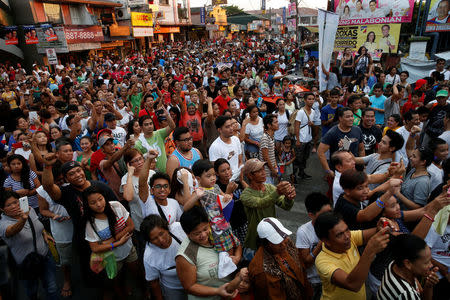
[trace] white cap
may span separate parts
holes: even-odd
[[[259,238],[263,239],[263,238],[267,239],[270,243],[275,244],[280,244],[288,236],[293,233],[287,229],[282,225],[280,221],[272,217],[268,217],[261,220],[257,227],[257,231]]]

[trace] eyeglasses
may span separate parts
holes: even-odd
[[[169,187],[169,185],[168,184],[160,185],[162,184],[158,184],[156,185],[152,188],[159,190],[164,189],[168,189]]]
[[[132,164],[137,163],[145,160],[144,159],[143,157],[140,157],[134,160],[131,160],[130,163]]]
[[[187,138],[178,140],[181,142],[186,142],[194,140],[193,139],[193,137],[191,137]]]

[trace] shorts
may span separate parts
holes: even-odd
[[[58,252],[60,261],[59,265],[62,266],[67,266],[72,264],[72,253],[73,255],[72,243],[56,243],[56,248]]]
[[[136,249],[134,245],[133,245],[128,256],[124,259],[120,261],[117,261],[117,268],[118,272],[121,270],[124,264],[125,263],[129,263],[137,261],[138,257]]]

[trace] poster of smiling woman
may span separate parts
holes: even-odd
[[[426,27],[426,32],[437,32],[450,31],[450,19],[449,15],[450,11],[450,0],[431,0],[431,1]]]

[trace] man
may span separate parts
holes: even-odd
[[[127,134],[125,129],[117,126],[116,118],[114,114],[112,113],[109,113],[105,114],[104,120],[107,126],[107,128],[111,130],[112,137],[116,140],[122,145],[125,145],[126,140],[126,136]]]
[[[362,133],[360,128],[353,126],[353,113],[350,108],[346,107],[340,108],[336,111],[336,116],[339,122],[336,126],[329,130],[322,140],[317,151],[320,162],[323,168],[329,177],[333,179],[334,173],[329,166],[325,154],[329,149],[331,155],[338,150],[348,150],[353,153],[354,156],[365,156],[364,146]]]
[[[298,175],[300,179],[309,180],[313,177],[305,173],[306,164],[311,152],[313,147],[312,138],[312,129],[314,125],[312,120],[315,118],[315,112],[312,108],[315,102],[315,98],[314,94],[309,92],[304,95],[305,102],[305,106],[300,110],[298,112],[296,116],[295,122],[296,148],[295,147],[296,155],[296,166],[298,169]]]
[[[207,96],[212,98],[214,99],[218,96],[219,92],[220,89],[217,87],[215,78],[214,77],[210,77],[208,80],[208,86],[205,88],[207,92]]]
[[[266,173],[264,167],[266,163],[256,159],[250,159],[244,164],[243,173],[247,178],[249,182],[249,186],[245,188],[241,195],[241,199],[248,221],[248,232],[244,244],[244,248],[249,248],[245,252],[244,256],[250,261],[253,256],[254,252],[257,248],[257,236],[256,229],[259,222],[266,217],[276,217],[275,205],[280,207],[285,210],[290,210],[293,206],[296,193],[294,188],[289,182],[283,181],[276,186],[270,184],[266,184]]]
[[[250,87],[255,84],[255,80],[252,77],[252,72],[251,70],[247,70],[245,77],[245,79],[244,77],[239,85],[247,90],[249,90]]]
[[[446,60],[442,58],[438,58],[436,61],[436,68],[430,71],[429,76],[431,76],[433,72],[438,71],[439,73],[444,75],[444,80],[449,81],[450,79],[450,71],[445,69]],[[449,2],[447,1],[446,1],[447,3]],[[444,2],[443,0],[442,2]]]
[[[339,102],[340,93],[338,89],[334,89],[330,91],[330,103],[325,106],[321,109],[321,113],[322,133],[322,137],[324,136],[333,125],[335,114],[338,107],[342,107],[342,105],[337,103]]]
[[[332,165],[334,165],[335,170],[335,174],[332,187],[333,205],[334,206],[336,202],[339,197],[344,191],[340,184],[340,178],[343,171],[351,169],[351,170],[355,169],[355,159],[352,154],[345,150],[338,150],[331,156],[330,161]]]
[[[381,140],[382,136],[382,132],[380,128],[375,125],[375,111],[371,108],[366,108],[362,113],[362,121],[359,127],[360,127],[363,136],[363,140],[365,152],[366,155],[369,155],[375,153],[378,144]]]
[[[266,183],[274,184],[278,178],[278,169],[275,152],[274,132],[278,129],[278,120],[277,116],[273,114],[268,114],[270,115],[265,116],[263,120],[264,128],[264,132],[260,142],[259,153],[259,159],[267,163],[264,168],[266,173]]]
[[[228,94],[228,87],[224,85],[220,89],[220,95],[215,98],[214,99],[214,103],[217,103],[219,106],[220,110],[220,114],[223,114],[223,111],[228,108],[228,103],[231,99]]]
[[[408,157],[406,150],[406,144],[411,133],[411,128],[414,126],[419,126],[420,122],[419,115],[417,112],[418,111],[410,110],[403,115],[405,125],[396,130],[396,132],[400,134],[403,137],[404,141],[403,147],[397,152],[396,161],[400,161],[402,159],[405,166],[407,166],[409,162]],[[419,140],[419,136],[418,135],[414,135],[413,137],[416,141],[416,145],[417,145]]]
[[[167,158],[165,150],[164,140],[173,131],[176,126],[168,111],[165,108],[162,115],[166,117],[169,125],[154,132],[154,126],[153,121],[151,116],[147,115],[143,116],[139,119],[139,123],[143,132],[139,136],[138,140],[136,141],[135,148],[143,154],[147,153],[149,150],[153,149],[158,151],[158,156],[156,164],[156,168],[161,172],[165,172],[166,168]]]
[[[383,126],[384,122],[384,115],[385,109],[384,104],[386,100],[386,96],[383,95],[383,85],[379,83],[378,83],[374,85],[373,90],[374,96],[373,94],[370,98],[371,106],[370,106],[375,112],[375,122],[377,126],[381,128]]]
[[[446,113],[446,111],[450,109],[450,104],[447,103],[448,98],[448,91],[443,89],[437,92],[436,95],[437,105],[432,108],[429,114],[427,126],[425,128],[425,132],[426,134],[423,143],[427,144],[430,139],[437,137],[444,132],[444,120]]]
[[[389,30],[390,32],[390,26],[386,24],[382,26],[382,36],[379,41],[379,46],[378,48],[382,50],[383,53],[391,53],[391,52],[395,53],[396,42],[394,37],[390,35]]]
[[[420,237],[410,234],[401,234],[393,240],[391,247],[394,260],[390,263],[384,274],[381,284],[377,294],[377,299],[381,300],[400,299],[413,299],[417,300],[424,299],[438,299],[433,297],[433,287],[439,280],[436,272],[439,267],[433,267],[430,248],[427,245]],[[447,296],[443,295],[435,295],[445,297],[441,299],[448,298],[448,292]],[[418,282],[424,282],[423,286]]]
[[[234,180],[239,177],[240,171],[243,161],[241,143],[238,137],[234,136],[234,130],[233,125],[232,118],[227,116],[219,116],[215,121],[215,125],[219,133],[219,137],[212,143],[209,149],[209,158],[211,162],[215,161],[219,158],[227,159],[230,164],[231,169],[233,173],[232,180]]]
[[[365,282],[367,278],[370,266],[377,253],[385,249],[389,241],[388,227],[381,229],[382,221],[388,220],[381,217],[381,223],[375,228],[364,230],[350,231],[347,225],[343,220],[341,216],[333,212],[325,212],[318,216],[314,225],[315,231],[318,237],[322,242],[322,250],[317,256],[315,262],[317,270],[322,282],[322,299],[334,299],[339,300],[343,299],[362,300],[366,300]],[[367,244],[361,256],[360,255],[357,247],[364,245]]]
[[[174,130],[173,135],[173,139],[175,143],[176,147],[175,151],[172,154],[167,161],[166,172],[171,179],[174,171],[174,170],[180,167],[185,167],[191,169],[193,164],[199,159],[203,159],[202,155],[199,150],[193,147],[193,139],[187,127],[179,127]]]

